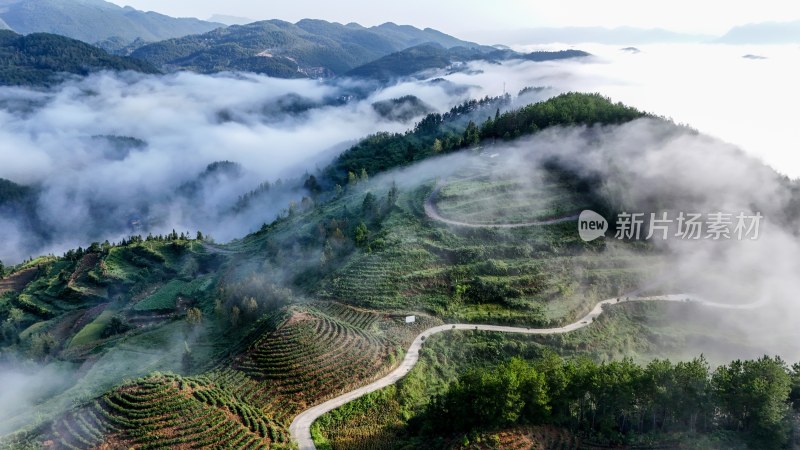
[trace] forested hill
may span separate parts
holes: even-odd
[[[24,36],[8,30],[0,30],[0,85],[47,85],[59,81],[63,74],[87,75],[92,72],[104,70],[124,71],[129,70],[146,73],[158,73],[157,69],[146,62],[129,58],[110,55],[103,50],[80,41],[58,35],[43,33],[36,33]]]
[[[212,73],[225,70],[238,70],[251,71],[279,77],[311,77],[316,78],[342,74],[356,67],[397,51],[428,42],[433,42],[446,48],[457,46],[469,48],[479,48],[477,44],[460,40],[432,29],[421,30],[410,26],[403,26],[390,23],[368,28],[353,23],[345,25],[318,20],[304,19],[294,24],[278,20],[262,21],[240,26],[232,26],[203,34],[168,40],[139,48],[131,55],[166,69],[182,69],[205,73]]]
[[[426,43],[393,53],[349,71],[347,75],[351,76],[377,79],[385,81],[395,78],[407,76],[426,70],[447,68],[462,63],[480,60],[494,62],[498,62],[511,59],[520,59],[536,61],[556,60],[589,56],[589,54],[580,50],[542,51],[525,54],[505,49],[495,49],[491,47],[454,47],[449,49],[435,43]]]
[[[418,123],[415,128],[404,133],[379,133],[366,138],[340,155],[325,171],[326,179],[333,183],[346,183],[350,173],[358,174],[362,170],[374,174],[434,156],[477,145],[482,141],[489,139],[511,140],[553,126],[608,124],[621,124],[647,115],[643,111],[612,101],[598,94],[566,93],[542,102],[533,104],[501,114],[499,110],[510,102],[510,96],[472,100],[457,106],[444,114],[429,114]]]

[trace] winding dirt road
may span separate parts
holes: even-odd
[[[603,313],[604,306],[635,301],[667,301],[701,305],[710,307],[728,309],[753,309],[763,306],[764,302],[741,305],[731,305],[704,301],[690,294],[672,294],[668,295],[647,297],[624,297],[605,300],[598,303],[586,316],[575,322],[559,328],[528,328],[492,325],[460,324],[450,324],[433,327],[424,331],[417,336],[407,351],[403,360],[397,368],[384,377],[372,383],[347,393],[306,410],[296,416],[290,426],[289,430],[292,437],[299,445],[299,450],[316,450],[311,434],[311,426],[315,420],[324,414],[365,395],[393,384],[408,374],[418,361],[419,357],[419,352],[425,340],[432,335],[451,330],[478,330],[511,333],[545,335],[567,333],[587,326]]]
[[[411,371],[418,361],[419,353],[425,340],[432,335],[451,330],[476,330],[511,333],[547,335],[566,333],[586,327],[602,314],[605,306],[634,301],[665,301],[704,305],[710,307],[728,309],[753,309],[763,306],[764,302],[742,305],[731,305],[706,301],[689,294],[677,294],[648,297],[634,297],[637,293],[632,293],[627,296],[600,301],[586,316],[575,322],[559,328],[527,328],[495,325],[451,324],[432,327],[419,334],[412,343],[400,365],[386,376],[367,385],[308,409],[296,416],[290,426],[289,430],[292,437],[299,445],[299,450],[316,450],[311,434],[311,427],[314,421],[324,414],[367,394],[394,384]],[[475,228],[512,228],[547,225],[575,221],[579,219],[577,215],[548,220],[509,224],[484,224],[460,222],[442,217],[434,203],[443,185],[441,181],[424,203],[425,214],[431,219],[456,226]]]
[[[426,200],[424,204],[424,210],[426,215],[430,218],[450,225],[473,228],[503,228],[501,229],[549,225],[567,222],[576,221],[580,215],[575,215],[545,220],[515,223],[497,224],[474,223],[462,222],[449,219],[442,216],[436,206],[435,202],[438,195],[445,183],[439,183],[431,194]]]

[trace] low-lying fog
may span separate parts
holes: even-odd
[[[415,94],[433,111],[442,112],[469,98],[517,93],[526,86],[548,86],[552,88],[521,99],[529,103],[566,91],[599,92],[611,98],[675,120],[735,144],[790,176],[800,175],[800,157],[795,149],[800,139],[800,127],[795,126],[792,108],[800,102],[800,91],[793,85],[800,76],[800,48],[778,46],[668,45],[628,48],[589,44],[576,46],[597,56],[578,60],[538,63],[472,64],[468,72],[430,74],[452,83],[407,82],[381,88],[347,79],[328,83],[306,80],[282,80],[250,75],[205,76],[186,73],[163,76],[114,75],[102,74],[67,83],[48,91],[0,87],[0,178],[41,189],[35,207],[38,217],[36,233],[30,221],[0,207],[0,259],[10,264],[41,253],[56,253],[104,239],[115,240],[132,233],[202,230],[222,242],[239,237],[272,220],[297,194],[278,190],[236,215],[229,212],[239,197],[265,181],[299,177],[306,171],[312,173],[357,139],[378,131],[403,131],[413,126],[414,118],[400,122],[381,117],[372,106],[373,102]],[[226,159],[242,166],[201,176],[209,163]],[[556,45],[524,49],[566,48]]]

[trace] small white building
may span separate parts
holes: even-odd
[[[410,316],[406,316],[405,319],[405,323],[415,323],[416,321],[416,316],[412,315]]]

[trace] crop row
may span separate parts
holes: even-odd
[[[171,448],[269,448],[275,444],[283,444],[289,441],[285,426],[265,416],[256,408],[239,400],[235,395],[210,382],[211,377],[199,377],[195,379],[183,379],[172,376],[157,376],[125,386],[107,394],[93,404],[61,418],[52,427],[53,440],[62,448],[73,449],[87,449],[97,447],[111,434],[129,447],[140,449]]]
[[[359,329],[366,330],[370,330],[379,319],[379,314],[372,312],[360,310],[350,306],[335,302],[320,302],[313,305],[315,308],[323,312],[347,323]]]

